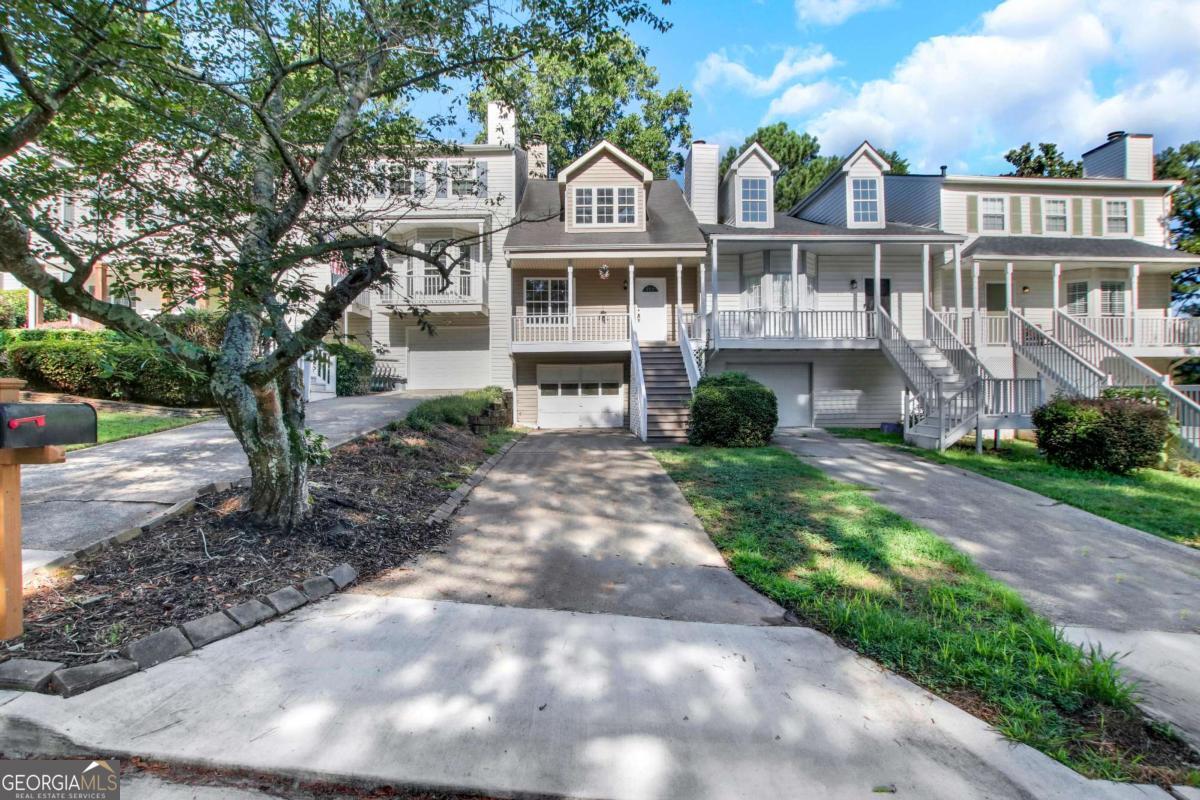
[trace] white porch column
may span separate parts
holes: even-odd
[[[682,291],[683,269],[682,260],[677,258],[676,269],[676,328],[678,320],[682,314],[682,303],[683,295]]]
[[[1127,313],[1129,320],[1130,329],[1129,340],[1132,346],[1139,344],[1137,317],[1137,312],[1139,300],[1139,288],[1140,264],[1132,264],[1129,269],[1130,293],[1130,306]]]
[[[1006,311],[1012,311],[1013,289],[1013,273],[1014,267],[1012,262],[1007,262],[1005,268],[1005,297]]]
[[[876,242],[874,245],[874,255],[873,272],[874,284],[873,299],[876,322],[878,322],[882,309],[881,301],[882,249],[881,243]],[[878,334],[878,326],[876,329]]]
[[[699,337],[702,341],[706,341],[707,333],[707,329],[706,311],[707,313],[706,277],[705,265],[702,259],[697,266],[698,280],[698,289],[697,310],[699,321]]]
[[[930,292],[930,248],[928,243],[922,244],[921,267],[922,291],[922,328],[924,335],[928,336],[928,330],[925,329],[925,318],[926,320],[925,308],[933,308]]]
[[[26,328],[32,329],[37,327],[37,320],[38,302],[39,298],[33,290],[27,288],[27,317]]]
[[[567,266],[568,296],[568,341],[574,341],[575,337],[575,323],[576,319],[575,286],[573,270],[573,262],[568,259]]]
[[[972,304],[973,308],[972,315],[974,347],[978,350],[982,343],[982,317],[979,292],[980,286],[980,266],[978,260],[972,260]]]
[[[1052,274],[1052,285],[1051,289],[1052,301],[1052,318],[1059,309],[1060,303],[1060,289],[1062,268],[1061,263],[1053,263]]]
[[[961,245],[956,243],[953,247],[954,277],[956,331],[961,332],[962,328],[962,286],[961,263]]]
[[[711,334],[713,349],[718,349],[720,340],[719,317],[719,304],[718,267],[719,261],[718,246],[720,241],[714,238],[712,242],[711,265],[711,285],[710,289],[712,302],[712,325]]]
[[[635,267],[634,262],[630,261],[627,268],[628,272],[628,319],[630,330],[635,330],[636,326],[635,283]]]
[[[799,287],[799,257],[800,255],[798,243],[793,243],[791,247],[791,299],[793,326],[793,337],[798,339],[800,334]]]

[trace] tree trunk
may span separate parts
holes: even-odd
[[[251,473],[249,508],[253,521],[263,526],[288,531],[305,518],[310,510],[308,483],[308,448],[305,435],[305,415],[299,366],[294,364],[278,380],[259,387],[249,385],[237,372],[218,369],[211,382],[214,397],[247,455]]]

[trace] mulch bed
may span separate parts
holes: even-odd
[[[182,623],[330,570],[339,563],[350,562],[362,580],[399,565],[444,540],[448,524],[426,524],[426,518],[485,457],[485,440],[455,427],[441,426],[425,434],[406,429],[378,431],[334,449],[329,463],[310,472],[314,512],[301,528],[286,535],[254,528],[243,509],[244,488],[201,497],[194,512],[175,518],[136,539],[104,549],[25,590],[25,635],[0,647],[0,661],[15,657],[61,661],[71,667],[114,657],[123,645],[171,625]]]

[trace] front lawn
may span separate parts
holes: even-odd
[[[120,411],[98,411],[97,417],[98,439],[97,444],[102,444],[193,424],[203,421],[212,417],[182,417],[158,415],[140,412]],[[75,445],[67,449],[73,450],[94,445]]]
[[[982,572],[965,556],[930,532],[877,504],[866,489],[835,481],[779,448],[731,449],[681,448],[654,451],[656,456],[677,483],[736,574],[758,590],[795,612],[801,620],[989,721],[1009,738],[1029,744],[1087,775],[1120,780],[1197,781],[1196,758],[1184,745],[1146,722],[1133,704],[1130,688],[1111,659],[1086,653],[1064,640],[1049,622],[1030,611],[1015,592]]]
[[[1200,547],[1200,480],[1161,470],[1141,469],[1123,477],[1100,472],[1082,472],[1052,465],[1039,454],[1034,444],[1018,440],[1003,443],[999,452],[988,449],[980,456],[975,453],[973,446],[961,443],[943,453],[911,447],[904,444],[901,436],[868,429],[830,429],[831,433],[840,437],[860,438],[898,448],[935,462],[955,466],[1015,485],[1134,528],[1193,547]]]

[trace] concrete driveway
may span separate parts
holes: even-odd
[[[677,487],[641,442],[625,431],[537,431],[523,438],[472,493],[467,504],[458,512],[451,539],[444,547],[362,590],[395,596],[696,621],[759,625],[781,624],[784,611],[745,585],[730,572]]]
[[[796,430],[779,432],[774,441],[835,478],[875,488],[875,500],[933,531],[969,555],[990,574],[1018,591],[1037,611],[1064,628],[1068,637],[1084,645],[1099,644],[1105,652],[1126,654],[1121,661],[1129,674],[1143,684],[1144,708],[1168,719],[1200,747],[1200,686],[1195,679],[1195,665],[1200,663],[1200,551],[1125,526],[1017,487],[964,470],[937,464],[888,447],[857,440],[839,440],[822,431]]]
[[[223,418],[69,453],[65,464],[24,467],[22,473],[23,568],[26,574],[42,564],[105,539],[121,531],[136,527],[175,503],[194,496],[198,488],[217,482],[238,480],[249,473],[245,454]],[[338,398],[309,405],[306,420],[310,428],[326,436],[333,447],[404,416],[422,399],[451,392],[395,392],[378,395]]]

